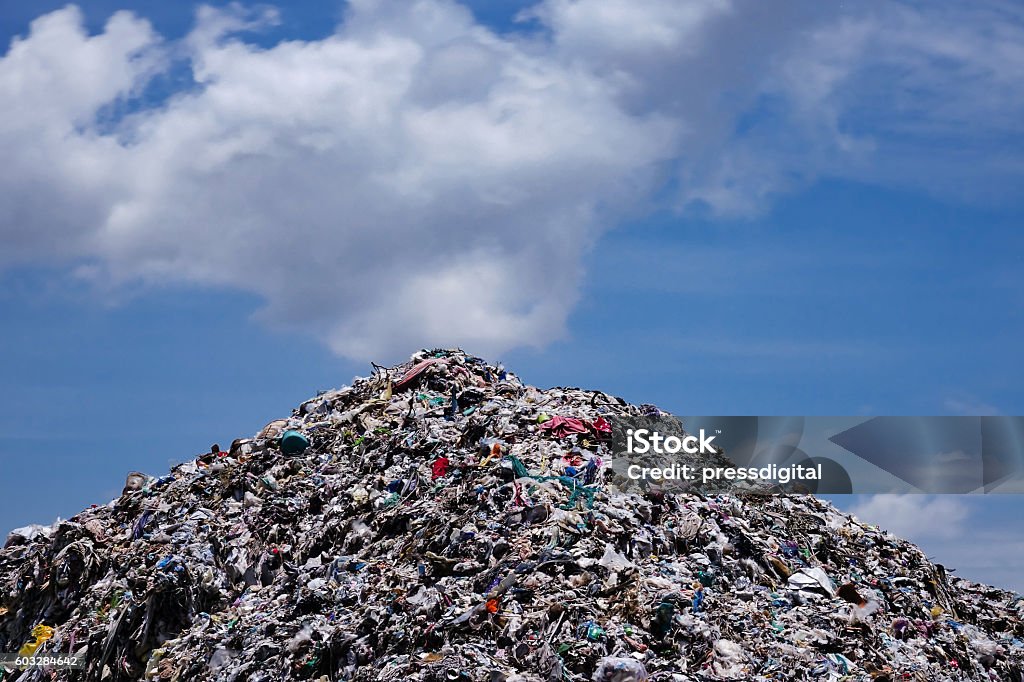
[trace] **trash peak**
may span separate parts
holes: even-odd
[[[53,669],[51,680],[263,681],[278,680],[461,680],[465,682],[731,680],[1020,680],[1024,659],[1024,599],[957,577],[905,540],[863,523],[810,495],[735,497],[620,489],[610,469],[610,434],[616,419],[658,412],[595,390],[529,387],[509,370],[459,350],[433,349],[305,401],[289,416],[155,476],[131,471],[121,497],[48,527],[32,526],[11,532],[0,555],[0,652],[71,657],[79,669]],[[1,679],[43,680],[38,668]]]

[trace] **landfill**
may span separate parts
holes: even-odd
[[[120,497],[49,526],[30,526],[10,532],[0,556],[0,652],[79,658],[80,669],[5,667],[0,680],[314,681],[613,682],[716,680],[1024,680],[1024,597],[958,577],[905,540],[866,524],[809,494],[708,494],[619,487],[611,467],[610,434],[617,419],[663,413],[596,391],[526,386],[514,373],[459,350],[423,350],[396,367],[374,366],[372,375],[304,402],[289,416],[222,450],[217,446],[159,476],[131,471]]]

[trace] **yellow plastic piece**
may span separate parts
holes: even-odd
[[[30,634],[34,639],[25,643],[18,652],[20,656],[32,656],[39,647],[45,642],[53,637],[54,628],[41,624],[33,628]]]

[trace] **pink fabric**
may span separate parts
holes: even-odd
[[[540,425],[540,429],[548,431],[556,438],[562,438],[574,433],[587,433],[587,427],[581,419],[558,416],[556,416]]]
[[[430,358],[417,364],[408,371],[394,386],[394,391],[400,391],[407,387],[429,367],[441,360],[441,358]]]

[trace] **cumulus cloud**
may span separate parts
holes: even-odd
[[[1024,556],[1024,544],[1015,525],[1006,522],[1012,502],[1000,495],[956,495],[880,494],[855,498],[851,506],[842,506],[863,522],[877,525],[917,544],[935,561],[956,570],[957,574],[976,581],[1024,592],[1024,580],[1019,569]]]
[[[915,540],[956,539],[964,535],[966,522],[969,516],[969,509],[961,500],[953,496],[934,496],[911,494],[876,494],[868,497],[850,508],[850,512],[864,522],[877,525],[899,536]]]
[[[101,289],[188,283],[252,291],[266,302],[259,315],[269,324],[305,330],[350,358],[390,357],[420,345],[459,343],[486,354],[525,344],[541,345],[564,335],[567,316],[577,300],[585,251],[620,220],[650,208],[656,195],[683,211],[698,205],[719,215],[759,211],[769,198],[823,173],[868,177],[880,150],[910,165],[936,137],[1020,133],[1021,17],[1001,6],[897,6],[838,17],[813,5],[779,7],[729,0],[684,3],[659,0],[544,0],[523,15],[543,30],[498,33],[479,24],[468,9],[446,0],[354,0],[334,34],[318,40],[289,40],[262,48],[239,35],[276,20],[274,11],[199,9],[194,30],[181,41],[166,41],[143,19],[121,11],[98,34],[90,36],[73,6],[38,18],[0,60],[1,237],[0,266],[59,262]],[[167,97],[155,97],[153,84],[184,69],[192,83]],[[954,181],[959,160],[928,160],[941,182]],[[859,105],[877,100],[891,109],[885,119],[857,114]],[[1021,169],[1006,164],[994,170],[996,179],[1019,179]],[[963,92],[971,101],[939,102],[946,88]],[[963,120],[974,116],[974,133],[963,132]]]

